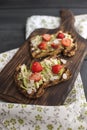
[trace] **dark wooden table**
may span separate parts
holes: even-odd
[[[82,1],[82,0],[77,1],[73,0],[35,0],[37,1],[33,0],[0,0],[0,53],[4,52],[5,51],[13,49],[21,46],[25,39],[25,26],[27,17],[34,15],[44,15],[59,16],[59,10],[63,8],[67,8],[72,10],[75,15],[82,14],[87,14],[87,2],[86,0]],[[84,87],[84,89],[86,97],[87,99],[87,56],[86,56],[82,65],[81,70],[81,75]]]

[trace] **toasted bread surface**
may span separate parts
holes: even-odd
[[[37,72],[33,73],[31,69],[31,67],[34,62],[34,60],[31,64],[29,70],[26,65],[22,64],[24,65],[20,65],[16,68],[15,77],[15,81],[20,92],[26,96],[26,97],[34,99],[38,98],[42,96],[46,90],[45,89],[49,87],[54,86],[59,83],[67,80],[71,78],[71,73],[68,68],[67,70],[65,63],[66,65],[66,61],[63,59],[61,59],[57,57],[53,57],[49,58],[50,57],[43,59],[45,60],[40,61],[41,66],[42,64],[43,70],[40,72],[38,72],[41,76],[42,78],[38,81],[36,81],[35,76],[37,73]],[[59,70],[58,74],[53,73],[52,70],[52,66],[56,66],[55,65],[61,66],[63,67]],[[31,77],[32,73],[34,75],[33,78],[35,79],[31,80]]]
[[[62,55],[67,56],[69,57],[74,56],[77,49],[77,44],[76,42],[70,34],[62,32],[63,31],[58,31],[57,33],[53,34],[47,34],[50,35],[50,40],[46,41],[47,40],[43,39],[43,35],[37,35],[30,38],[30,43],[29,41],[30,47],[30,51],[33,58],[41,58],[47,56],[51,56],[59,54],[64,54]],[[58,37],[62,35],[58,35],[61,34],[64,36],[62,37]]]

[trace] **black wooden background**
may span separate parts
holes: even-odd
[[[59,16],[59,10],[63,8],[67,8],[72,10],[75,15],[80,14],[87,14],[87,0],[0,0],[0,53],[5,51],[10,50],[21,46],[24,41],[25,37],[25,26],[27,17],[34,15],[44,15]],[[81,68],[81,74],[84,86],[84,88],[86,96],[87,98],[87,57],[86,57]]]

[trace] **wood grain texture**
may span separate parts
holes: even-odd
[[[48,7],[46,8],[56,7],[54,8],[58,7],[56,8],[61,7],[61,8],[66,7],[72,7],[74,8],[77,7],[75,8],[80,7],[87,7],[87,1],[86,0],[82,1],[82,0],[77,1],[69,0],[43,0],[45,1],[40,0],[34,1],[36,0],[6,0],[8,1],[4,0],[0,0],[0,8],[27,8],[25,7],[30,8],[38,8],[42,7],[43,8]]]
[[[23,64],[24,63],[28,65],[29,65],[31,61],[31,57],[29,53],[29,38],[25,41],[21,48],[20,48],[16,54],[12,59],[6,66],[2,71],[0,74],[0,85],[1,83],[0,90],[0,98],[6,100],[4,101],[8,101],[18,103],[34,104],[43,105],[58,105],[63,104],[63,103],[66,98],[68,94],[71,90],[73,87],[74,82],[80,69],[81,65],[86,54],[87,48],[87,41],[80,36],[79,36],[75,30],[74,25],[74,17],[71,11],[67,10],[63,10],[60,12],[61,20],[61,25],[59,28],[55,29],[49,29],[51,30],[45,29],[39,29],[34,31],[31,35],[31,36],[39,34],[48,33],[52,34],[61,29],[63,31],[71,34],[75,41],[76,39],[77,43],[77,48],[78,48],[75,56],[71,58],[68,59],[68,63],[67,65],[70,70],[71,70],[72,74],[72,78],[69,80],[63,83],[61,83],[58,85],[48,88],[45,93],[41,98],[34,100],[30,100],[25,97],[21,94],[19,92],[16,87],[16,85],[14,82],[14,77],[15,69],[19,64]]]

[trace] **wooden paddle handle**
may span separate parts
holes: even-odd
[[[61,23],[62,27],[64,24],[65,28],[66,26],[70,27],[74,27],[74,25],[75,19],[73,14],[70,10],[63,9],[60,11]]]

